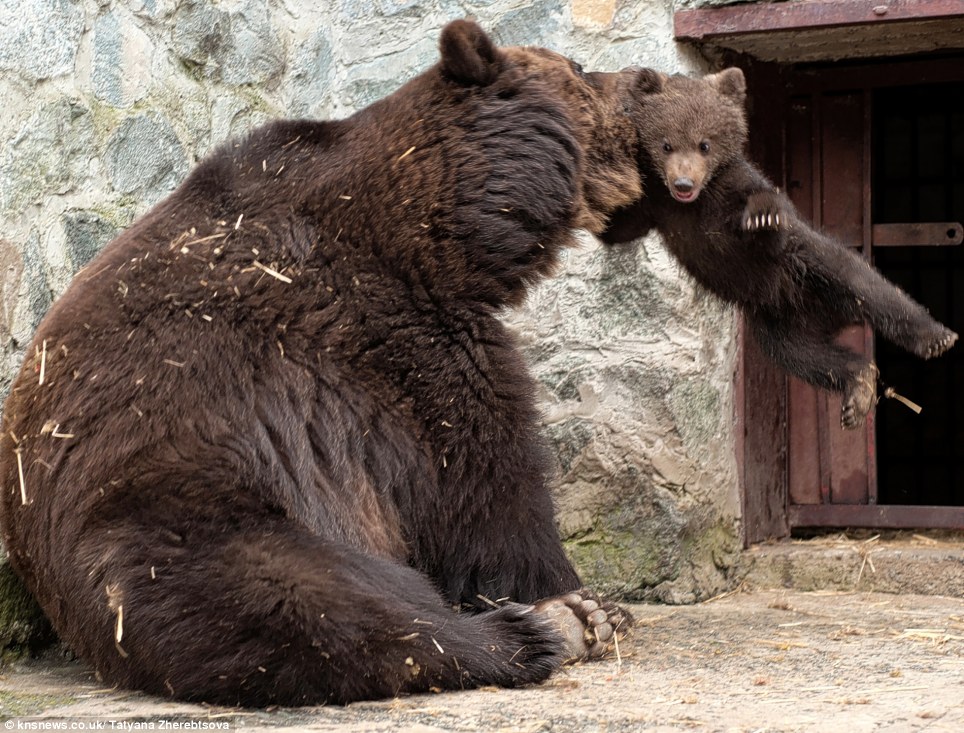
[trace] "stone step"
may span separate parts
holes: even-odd
[[[739,570],[748,589],[787,588],[802,591],[824,590],[922,594],[964,598],[964,538],[956,536],[938,540],[916,535],[891,538],[871,537],[866,540],[837,535],[807,540],[793,540],[757,545],[750,548],[743,554],[739,563]]]

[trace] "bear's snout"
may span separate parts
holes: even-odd
[[[681,202],[690,202],[696,199],[699,194],[706,175],[706,162],[699,156],[673,152],[667,159],[665,165],[665,180],[673,198]]]
[[[686,201],[690,200],[696,196],[695,185],[692,179],[685,177],[679,177],[672,182],[672,192],[675,198],[681,201]]]

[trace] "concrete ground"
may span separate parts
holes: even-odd
[[[693,607],[631,606],[638,622],[632,636],[619,645],[620,658],[570,667],[541,686],[517,690],[492,689],[418,696],[349,706],[267,710],[240,710],[181,704],[134,693],[104,689],[84,664],[47,659],[6,670],[0,680],[0,717],[6,730],[100,729],[105,730],[197,730],[254,729],[434,733],[441,731],[490,731],[508,733],[611,731],[809,731],[842,733],[924,731],[964,731],[964,600],[958,597],[837,591],[811,592],[768,590],[736,592]]]

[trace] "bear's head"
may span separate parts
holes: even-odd
[[[479,141],[501,168],[487,178],[490,193],[505,192],[504,208],[524,208],[529,200],[541,202],[526,214],[527,224],[539,226],[557,218],[563,208],[572,212],[566,225],[601,232],[610,212],[639,198],[643,193],[637,161],[638,145],[635,120],[641,113],[641,101],[645,93],[642,71],[636,67],[617,72],[587,72],[575,61],[546,49],[534,47],[498,47],[475,22],[460,19],[447,25],[441,34],[439,72],[447,83],[460,87],[476,101],[471,117],[458,121],[467,128],[466,139]]]
[[[695,200],[717,170],[735,158],[742,156],[747,137],[747,126],[745,112],[746,85],[742,71],[736,67],[697,79],[680,76],[667,76],[648,69],[642,70],[640,85],[646,92],[638,130],[639,140],[649,164],[657,170],[672,196],[678,201],[686,203]]]

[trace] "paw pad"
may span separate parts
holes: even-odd
[[[535,610],[546,615],[554,622],[566,641],[571,660],[590,659],[604,656],[614,644],[618,633],[623,636],[631,623],[631,616],[616,605],[596,598],[590,591],[580,590],[566,595],[543,600],[536,604]]]
[[[856,376],[845,392],[841,408],[840,424],[843,429],[852,430],[861,426],[864,422],[866,417],[876,402],[876,385],[879,371],[874,364],[867,364]]]

